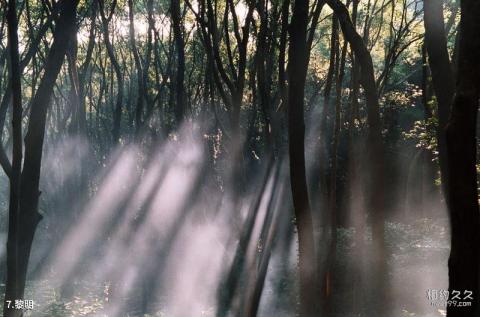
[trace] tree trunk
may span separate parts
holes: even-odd
[[[364,89],[367,109],[367,119],[369,127],[367,138],[367,144],[368,174],[369,179],[368,186],[368,206],[370,213],[372,227],[373,249],[373,266],[375,277],[377,282],[374,288],[376,300],[381,301],[387,298],[385,285],[386,273],[386,254],[384,234],[385,186],[385,151],[381,129],[381,123],[377,88],[375,82],[373,63],[370,53],[362,38],[357,32],[351,20],[347,9],[343,3],[338,0],[328,0],[327,2],[334,12],[338,17],[344,37],[348,41],[352,48],[360,67],[360,82]],[[386,303],[377,310],[378,314],[382,315],[381,309],[388,305]]]
[[[330,42],[330,49],[329,66],[326,79],[324,93],[324,98],[319,130],[320,134],[320,151],[319,155],[320,175],[320,186],[321,202],[328,210],[328,201],[330,194],[330,185],[328,181],[329,160],[328,159],[330,151],[329,146],[331,138],[331,134],[327,127],[328,123],[328,117],[332,112],[330,108],[331,104],[331,93],[334,81],[335,72],[338,70],[338,66],[337,62],[339,54],[338,20],[338,18],[334,13],[332,16],[332,32]],[[323,213],[322,221],[328,224],[330,215],[328,213]],[[329,225],[325,225],[326,228]]]
[[[116,56],[114,48],[110,39],[109,24],[116,6],[116,1],[113,1],[111,11],[107,17],[105,13],[104,1],[100,0],[97,0],[99,5],[101,15],[102,25],[102,29],[104,40],[108,55],[112,65],[117,81],[117,96],[114,111],[113,120],[112,135],[113,143],[116,144],[120,141],[120,133],[122,112],[123,96],[124,85],[123,76],[120,65]]]
[[[331,93],[335,73],[336,63],[337,57],[339,53],[338,24],[338,19],[336,15],[332,15],[332,31],[330,43],[330,49],[329,66],[326,79],[324,93],[324,105],[322,111],[321,123],[320,128],[320,133],[322,133],[322,138],[324,139],[326,129],[327,119],[329,113],[329,109]],[[327,143],[324,141],[325,147]]]
[[[184,119],[186,107],[185,100],[184,76],[185,70],[185,47],[183,32],[183,26],[180,7],[180,0],[171,0],[171,5],[170,9],[171,11],[172,25],[176,50],[176,55],[177,69],[175,83],[175,97],[176,103],[174,112],[177,126],[179,126]]]
[[[369,126],[368,142],[370,147],[368,150],[371,167],[371,173],[370,206],[375,218],[373,226],[373,237],[376,242],[383,243],[384,231],[383,233],[384,219],[383,213],[384,205],[383,189],[384,177],[384,148],[383,139],[381,133],[381,125],[377,89],[375,83],[373,64],[371,56],[363,40],[354,28],[348,12],[345,6],[339,0],[328,0],[328,3],[337,15],[339,19],[345,39],[349,42],[360,65],[361,70],[360,74],[361,76],[360,81],[365,90],[365,95],[367,107],[367,118]]]
[[[445,33],[443,10],[443,1],[439,0],[425,0],[424,5],[425,46],[427,50],[431,72],[433,86],[437,98],[438,110],[438,119],[437,138],[441,178],[444,193],[448,189],[444,186],[449,183],[446,179],[447,174],[446,149],[445,129],[448,121],[455,87],[454,76],[449,57],[447,47],[447,39]]]
[[[265,0],[260,0],[257,5],[257,10],[260,17],[260,25],[257,43],[256,60],[256,70],[258,78],[257,82],[260,102],[260,107],[264,120],[265,148],[268,155],[274,152],[275,147],[273,134],[274,134],[272,122],[272,118],[275,114],[271,108],[271,104],[270,88],[267,82],[267,76],[272,74],[266,74],[267,50],[268,15],[268,13]]]
[[[84,104],[81,100],[82,99],[81,92],[78,68],[77,67],[77,31],[76,27],[72,33],[70,37],[71,39],[69,47],[67,50],[67,56],[69,77],[71,82],[71,86],[69,96],[69,100],[72,113],[72,121],[70,127],[72,133],[84,136],[86,133],[86,114]]]
[[[22,273],[20,270],[19,261],[25,261],[19,257],[21,244],[19,246],[21,228],[19,210],[20,185],[22,156],[22,128],[21,124],[22,116],[21,83],[21,77],[19,61],[18,42],[18,25],[15,0],[9,0],[8,5],[7,20],[9,53],[10,51],[9,85],[11,89],[13,102],[12,117],[13,148],[12,159],[11,172],[9,176],[10,186],[9,213],[8,235],[7,248],[7,274],[6,289],[4,305],[4,316],[14,316],[16,311],[12,308],[16,299],[23,299],[24,287],[24,282],[22,282]]]
[[[315,252],[312,219],[306,178],[304,138],[305,134],[304,115],[304,92],[307,68],[308,68],[306,34],[307,30],[309,5],[308,0],[295,0],[289,33],[290,33],[289,61],[288,70],[289,75],[288,98],[288,126],[291,186],[297,228],[298,232],[299,254],[300,298],[300,316],[305,317],[315,316],[315,296],[316,291],[315,264]]]
[[[448,264],[449,268],[449,282],[450,300],[454,300],[452,296],[454,290],[461,292],[461,298],[465,297],[465,291],[472,292],[471,306],[465,307],[457,307],[453,305],[447,307],[447,317],[456,317],[478,316],[479,276],[479,242],[480,222],[478,200],[476,165],[477,152],[476,127],[480,93],[480,61],[478,57],[480,53],[480,19],[480,2],[472,0],[462,0],[461,5],[461,34],[459,46],[459,53],[456,92],[449,121],[446,132],[447,158],[447,197],[451,226],[451,251]]]
[[[23,299],[30,251],[37,225],[41,219],[41,215],[38,213],[39,187],[40,172],[47,111],[54,84],[64,60],[65,54],[69,44],[70,35],[75,25],[77,1],[61,1],[60,6],[60,14],[53,35],[53,42],[46,60],[45,71],[36,94],[31,103],[30,119],[28,126],[28,131],[25,138],[25,158],[19,186],[18,202],[18,212],[9,219],[9,231],[7,245],[7,277],[4,307],[4,316],[13,317],[21,316],[24,311],[16,309],[12,305],[16,299]],[[12,12],[15,8],[15,4],[9,3]],[[20,89],[19,85],[11,88]],[[19,93],[14,91],[14,95]],[[16,156],[18,162],[18,152]],[[16,136],[18,137],[18,130]]]
[[[358,104],[359,90],[359,76],[360,67],[354,54],[353,49],[350,44],[352,62],[351,71],[351,90],[350,103],[347,116],[349,120],[347,146],[348,152],[347,156],[348,160],[348,175],[346,188],[348,188],[349,210],[350,218],[355,229],[355,246],[353,252],[355,259],[363,259],[355,266],[352,274],[353,278],[353,312],[360,314],[364,301],[364,288],[362,287],[364,268],[364,231],[365,229],[363,195],[359,178],[360,170],[359,163],[362,159],[360,150],[361,146],[360,138],[356,124],[359,118],[358,115],[359,102]],[[354,0],[352,7],[352,25],[356,28],[357,22],[358,8],[359,0]]]
[[[333,136],[331,148],[331,171],[329,177],[329,193],[328,202],[329,224],[331,233],[327,253],[324,281],[324,289],[322,293],[325,298],[324,313],[325,316],[331,316],[333,312],[332,309],[331,296],[333,291],[334,273],[334,267],[336,259],[337,241],[337,222],[338,218],[337,195],[337,185],[338,151],[340,138],[341,120],[341,106],[342,88],[345,66],[347,47],[347,42],[344,42],[342,49],[341,56],[337,59],[336,84],[335,117],[333,131]]]
[[[144,83],[144,78],[142,65],[138,51],[136,43],[135,35],[134,14],[133,0],[128,0],[129,16],[129,32],[130,44],[132,52],[134,57],[135,67],[137,71],[137,101],[135,109],[135,132],[137,137],[142,127],[142,119],[144,104],[145,94]]]

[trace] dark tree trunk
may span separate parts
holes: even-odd
[[[72,114],[72,121],[70,126],[71,132],[80,135],[86,135],[86,114],[84,104],[81,100],[81,92],[78,68],[77,67],[77,37],[76,39],[77,31],[76,27],[70,36],[71,39],[69,47],[67,50],[67,57],[69,68],[68,70],[71,83],[69,98]]]
[[[7,244],[7,277],[4,315],[9,317],[22,315],[22,310],[12,309],[11,301],[9,308],[8,301],[23,299],[30,251],[36,228],[41,216],[38,211],[40,171],[47,111],[54,85],[64,59],[69,43],[70,35],[75,25],[77,1],[61,1],[60,6],[60,14],[53,35],[53,42],[46,60],[45,71],[36,94],[32,99],[28,129],[25,139],[25,158],[20,180],[18,197],[18,211],[9,222],[9,234]],[[20,89],[16,85],[11,88]],[[14,10],[15,4],[10,4]],[[20,93],[13,91],[14,95]],[[16,129],[20,128],[16,124]],[[18,162],[18,152],[16,158]],[[16,136],[18,137],[18,130]]]
[[[288,126],[289,144],[290,172],[292,195],[298,233],[299,249],[300,300],[300,316],[305,317],[315,316],[315,295],[316,291],[315,264],[315,252],[312,219],[306,179],[304,136],[305,136],[304,111],[304,93],[306,74],[308,66],[306,34],[307,30],[309,5],[308,0],[295,0],[289,33],[290,33],[289,61],[288,70],[289,75],[288,98]]]
[[[348,154],[348,178],[346,178],[348,191],[349,209],[350,218],[355,229],[355,237],[354,258],[358,259],[362,259],[358,264],[354,266],[353,277],[353,312],[360,313],[364,300],[364,290],[362,286],[364,269],[364,235],[365,227],[363,201],[364,197],[361,189],[360,178],[360,170],[359,161],[362,160],[360,148],[361,148],[359,130],[356,125],[359,119],[358,114],[359,102],[358,104],[359,92],[359,75],[360,67],[354,54],[353,49],[350,44],[352,53],[351,57],[352,61],[351,72],[351,90],[350,103],[348,111],[348,138],[347,142]],[[352,23],[356,29],[359,0],[354,0],[352,7]]]
[[[184,118],[186,109],[184,85],[185,61],[185,42],[184,44],[183,26],[180,7],[180,0],[171,0],[171,5],[170,9],[171,11],[172,25],[174,37],[176,52],[176,56],[177,68],[175,82],[175,97],[176,103],[174,112],[177,126],[180,125]]]
[[[368,153],[371,166],[371,173],[370,204],[369,204],[374,217],[373,224],[373,240],[380,244],[383,244],[384,236],[384,196],[383,192],[384,186],[384,174],[385,154],[383,140],[381,133],[381,124],[379,106],[372,59],[369,51],[360,35],[356,31],[350,18],[346,7],[339,0],[328,0],[328,3],[337,15],[339,19],[345,39],[350,43],[356,57],[356,61],[360,64],[361,72],[360,82],[364,88],[367,107],[367,117],[369,126],[368,141],[369,146]]]
[[[53,13],[47,19],[44,24],[40,27],[35,37],[32,41],[27,50],[23,58],[20,62],[20,68],[19,73],[21,74],[32,58],[34,58],[38,50],[41,40],[49,29],[51,25],[53,18]],[[6,90],[4,94],[0,103],[0,127],[4,127],[6,116],[7,111],[11,101],[11,97],[12,91],[10,85],[7,85]],[[11,170],[11,166],[7,156],[3,148],[0,145],[0,164],[5,173],[10,177]],[[0,134],[0,142],[2,138]]]
[[[324,316],[331,316],[333,312],[332,309],[331,296],[333,292],[334,272],[334,267],[336,259],[337,241],[337,223],[338,218],[337,195],[337,187],[338,151],[340,138],[341,120],[341,107],[342,87],[345,67],[347,47],[347,42],[345,42],[342,48],[341,56],[337,60],[338,65],[336,75],[336,88],[335,111],[335,117],[333,131],[333,137],[331,147],[331,169],[329,177],[329,187],[328,208],[330,233],[330,239],[328,247],[327,254],[324,278],[324,288],[322,292],[325,299],[324,312]]]
[[[113,1],[110,13],[106,16],[103,0],[97,0],[99,5],[102,24],[102,31],[107,52],[113,68],[117,81],[117,96],[115,105],[114,109],[113,120],[112,135],[113,143],[116,144],[120,141],[120,135],[123,99],[124,82],[123,77],[122,71],[120,65],[116,56],[114,48],[110,39],[109,24],[111,20],[117,3],[116,0]]]
[[[341,1],[337,0],[328,0],[327,2],[334,12],[338,17],[344,36],[351,46],[354,52],[356,59],[360,67],[360,82],[364,89],[367,109],[367,120],[369,127],[367,138],[368,180],[368,192],[367,203],[370,213],[372,227],[373,249],[373,268],[375,272],[376,285],[374,286],[376,299],[381,301],[387,298],[385,285],[386,273],[386,254],[384,232],[385,218],[384,214],[385,206],[385,148],[381,131],[381,123],[377,88],[375,82],[373,63],[370,53],[362,38],[357,32],[351,20],[347,9]],[[382,309],[388,304],[384,303],[376,312],[382,316]]]
[[[129,32],[130,44],[132,52],[134,57],[135,67],[137,71],[137,101],[135,109],[135,132],[138,137],[139,133],[143,124],[142,119],[144,104],[145,94],[144,84],[145,86],[144,80],[143,69],[136,43],[135,35],[134,14],[134,8],[132,0],[128,0],[129,16]]]
[[[425,46],[428,54],[433,86],[437,98],[438,110],[438,120],[437,137],[441,179],[444,192],[448,189],[444,185],[449,183],[446,179],[447,174],[446,149],[445,129],[448,121],[455,87],[454,76],[447,48],[447,39],[445,33],[443,10],[443,1],[435,1],[425,0],[424,5]]]
[[[331,105],[331,96],[335,73],[338,68],[337,62],[339,54],[338,20],[337,16],[333,13],[332,18],[332,32],[330,40],[330,49],[329,66],[325,84],[323,106],[320,121],[320,125],[319,129],[320,135],[320,151],[319,155],[320,175],[320,187],[321,201],[328,210],[328,198],[330,194],[330,189],[328,180],[329,162],[328,158],[329,156],[329,146],[331,139],[331,134],[327,127],[328,125],[328,117],[333,111],[330,109]],[[329,215],[327,211],[323,215],[322,219],[325,223],[329,222]]]
[[[287,90],[286,86],[287,74],[285,70],[286,60],[286,51],[288,30],[289,20],[288,22],[290,4],[290,0],[284,0],[282,4],[281,15],[281,21],[282,19],[281,27],[279,48],[278,65],[278,74],[279,96],[282,104],[287,104]]]
[[[330,49],[329,66],[326,79],[324,93],[324,104],[322,112],[320,131],[322,134],[322,138],[324,139],[327,121],[327,118],[329,113],[331,92],[335,73],[336,63],[337,58],[339,49],[338,30],[338,19],[336,15],[332,15],[332,31],[330,43]],[[325,146],[328,143],[324,141]]]
[[[478,200],[476,164],[477,147],[476,132],[477,117],[480,93],[480,36],[480,19],[480,2],[473,0],[462,0],[461,5],[461,18],[460,27],[462,32],[459,41],[459,53],[456,92],[449,121],[446,132],[447,158],[447,192],[448,198],[447,200],[451,224],[451,251],[448,264],[449,268],[449,291],[452,296],[454,290],[461,292],[462,299],[465,291],[472,291],[472,305],[467,307],[456,307],[452,305],[447,307],[447,317],[456,317],[478,316],[479,276],[479,242],[480,222]]]
[[[24,286],[21,269],[19,262],[29,260],[18,257],[21,246],[19,243],[21,227],[19,209],[20,187],[22,156],[22,128],[21,124],[22,114],[21,85],[21,77],[19,61],[18,42],[18,25],[15,0],[10,0],[8,3],[7,21],[8,33],[8,41],[10,56],[9,83],[12,93],[12,121],[13,147],[11,171],[9,176],[10,184],[9,215],[7,251],[7,276],[4,306],[4,316],[15,316],[15,311],[12,307],[17,299],[23,298]]]
[[[268,154],[273,153],[275,148],[274,142],[273,131],[272,118],[275,114],[271,108],[271,104],[270,88],[268,84],[267,77],[269,74],[266,73],[267,51],[268,11],[265,0],[260,0],[257,5],[257,10],[260,17],[260,26],[257,43],[256,62],[256,70],[258,78],[257,83],[260,102],[260,107],[264,120],[265,128],[264,126],[265,140],[265,147]]]

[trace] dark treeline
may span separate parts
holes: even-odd
[[[298,304],[289,314],[303,316],[342,316],[340,295],[347,285],[351,299],[349,313],[370,316],[396,316],[392,311],[391,263],[394,255],[388,224],[446,218],[439,210],[447,206],[451,237],[448,277],[450,295],[456,290],[473,292],[473,299],[468,307],[447,306],[448,317],[478,315],[479,273],[479,219],[477,179],[477,117],[480,88],[480,2],[473,0],[140,0],[51,0],[4,0],[0,8],[0,164],[2,168],[2,230],[8,233],[1,270],[5,277],[4,317],[23,316],[23,311],[11,303],[25,298],[29,283],[49,270],[71,233],[79,230],[96,200],[125,188],[124,196],[118,198],[117,212],[98,233],[107,241],[114,241],[116,227],[133,207],[134,217],[122,238],[132,241],[156,200],[153,190],[143,194],[144,203],[131,207],[135,187],[145,186],[159,147],[172,154],[156,167],[162,169],[156,186],[184,199],[166,206],[178,212],[171,228],[177,228],[202,201],[228,196],[232,216],[228,216],[232,229],[232,260],[220,279],[214,316],[256,316],[261,310],[260,302],[277,244],[287,245],[295,233],[298,259],[297,269]],[[152,313],[147,300],[160,286],[151,281],[181,234],[167,228],[160,247],[151,248],[141,281],[141,314]],[[189,142],[201,144],[202,163],[188,184],[169,180],[177,165],[190,162]],[[138,181],[129,176],[107,187],[97,178],[117,170],[113,167],[125,161],[131,148],[135,148]],[[340,229],[353,230],[352,277],[338,268],[344,255]],[[76,287],[64,279],[59,291],[64,298],[72,297]],[[104,275],[114,294],[122,294],[122,283]],[[270,197],[261,231],[257,226],[266,198]],[[99,246],[88,250],[93,257],[109,250]],[[252,240],[261,248],[257,255],[251,249]],[[118,311],[109,307],[111,317],[125,313]]]

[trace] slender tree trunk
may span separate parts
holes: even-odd
[[[320,175],[320,185],[321,203],[327,210],[329,205],[328,201],[330,194],[330,185],[328,181],[329,161],[329,144],[331,140],[331,134],[327,127],[328,125],[328,117],[332,112],[330,108],[331,104],[331,95],[335,77],[335,73],[339,66],[337,62],[339,54],[338,18],[334,13],[332,16],[332,32],[330,42],[330,49],[329,66],[326,79],[324,93],[324,98],[319,130],[320,134],[320,151],[319,155]],[[323,222],[328,223],[330,220],[330,216],[327,211],[322,218]],[[327,228],[328,224],[323,227]],[[327,281],[323,281],[324,284]]]
[[[315,253],[312,218],[307,186],[305,162],[305,152],[304,92],[307,68],[308,68],[306,35],[308,20],[309,0],[295,0],[289,33],[290,33],[289,61],[288,70],[289,75],[288,98],[288,127],[289,143],[290,173],[291,185],[296,222],[298,232],[299,252],[300,300],[300,316],[305,317],[315,316],[316,309],[315,296],[316,291],[315,257]]]
[[[135,110],[135,132],[138,137],[139,133],[143,124],[142,119],[144,104],[144,98],[145,100],[144,91],[145,93],[144,84],[144,78],[142,65],[138,51],[136,43],[135,35],[134,14],[134,8],[132,0],[128,0],[129,16],[129,32],[130,44],[132,52],[134,57],[135,67],[137,71],[137,100]]]
[[[384,205],[383,189],[384,181],[384,150],[383,139],[381,133],[381,125],[377,89],[375,83],[373,64],[371,56],[363,40],[353,26],[346,7],[339,0],[328,0],[329,4],[338,16],[345,39],[349,42],[353,49],[361,68],[361,83],[365,90],[365,94],[367,107],[367,116],[369,127],[369,131],[368,138],[370,147],[369,152],[372,173],[370,176],[371,180],[370,201],[371,209],[374,214],[373,234],[374,240],[383,243],[384,231],[383,233],[384,219],[383,213]]]
[[[425,0],[424,5],[425,46],[427,50],[431,72],[434,90],[437,98],[438,110],[438,119],[437,138],[441,178],[444,193],[448,190],[445,186],[449,182],[446,180],[447,174],[447,167],[445,130],[449,117],[455,87],[454,76],[447,48],[447,39],[445,33],[443,10],[443,1],[439,0]]]
[[[256,64],[256,71],[259,79],[257,80],[260,103],[260,107],[264,120],[265,127],[264,128],[266,150],[269,154],[274,152],[275,147],[274,143],[272,117],[276,114],[272,111],[270,103],[271,101],[270,90],[267,81],[266,65],[267,59],[267,44],[268,20],[267,9],[265,0],[260,0],[257,5],[257,10],[260,17],[260,28],[257,41]]]
[[[120,141],[122,109],[123,103],[123,97],[124,83],[122,71],[120,65],[116,56],[114,48],[110,39],[109,23],[113,15],[116,5],[116,1],[113,1],[111,11],[108,16],[106,15],[103,0],[97,0],[99,5],[101,18],[102,22],[102,31],[107,52],[108,55],[117,80],[117,94],[116,101],[113,113],[113,120],[112,135],[113,143],[116,144]]]
[[[360,67],[351,45],[350,44],[352,62],[351,71],[351,90],[350,103],[348,113],[348,138],[347,142],[348,154],[348,173],[347,184],[349,204],[349,210],[350,218],[355,229],[355,236],[354,259],[364,259],[364,231],[365,227],[363,201],[363,194],[360,188],[359,171],[360,152],[358,129],[356,125],[358,119],[359,76]],[[364,290],[362,287],[363,263],[362,261],[354,266],[353,277],[353,311],[359,314],[363,303],[363,298]],[[357,22],[358,8],[359,0],[353,0],[352,9],[352,24],[356,29]]]
[[[336,259],[337,239],[337,222],[338,218],[337,197],[337,185],[338,151],[340,138],[341,120],[341,104],[342,90],[347,48],[347,42],[345,42],[342,48],[341,56],[338,59],[338,68],[336,76],[336,88],[335,111],[335,117],[333,131],[333,136],[331,148],[331,170],[329,180],[329,187],[328,208],[330,232],[331,232],[327,255],[324,279],[324,289],[322,293],[325,298],[325,306],[324,308],[325,316],[329,316],[333,313],[332,309],[331,296],[333,292],[334,272],[334,267]]]
[[[446,133],[447,157],[447,169],[448,173],[447,182],[447,200],[451,225],[451,251],[448,264],[449,268],[449,283],[450,299],[453,300],[454,290],[461,292],[461,298],[465,298],[465,291],[472,292],[471,306],[465,307],[457,307],[453,305],[447,307],[447,317],[456,317],[478,316],[479,310],[479,245],[480,223],[478,199],[476,165],[477,151],[476,127],[480,93],[480,40],[479,36],[480,32],[480,2],[473,0],[461,0],[461,34],[459,46],[459,53],[456,92]]]
[[[287,101],[287,89],[286,85],[287,77],[287,73],[285,69],[286,61],[286,51],[288,30],[289,20],[288,22],[290,4],[290,0],[283,0],[281,12],[281,17],[282,21],[281,28],[279,48],[278,67],[278,74],[279,96],[281,101],[281,105],[286,105]]]
[[[67,50],[71,32],[75,25],[77,1],[61,1],[60,6],[60,14],[53,35],[53,42],[46,60],[45,71],[36,94],[32,99],[28,129],[25,139],[25,158],[20,180],[18,197],[18,211],[13,218],[9,220],[9,234],[7,244],[7,279],[4,308],[4,316],[13,317],[21,316],[24,311],[13,308],[11,303],[18,299],[23,299],[29,258],[35,231],[41,217],[38,210],[40,171],[47,111],[54,85],[62,64]],[[13,11],[15,7],[14,3],[9,3]],[[11,88],[20,89],[19,85]],[[17,124],[14,129],[20,129]],[[19,149],[17,139],[17,148],[16,153]],[[20,92],[13,92],[18,96]],[[17,130],[16,137],[20,135]],[[18,164],[18,152],[16,158]]]
[[[177,126],[180,125],[184,118],[186,109],[184,85],[185,61],[185,47],[183,32],[183,26],[180,7],[180,0],[171,0],[171,8],[170,6],[171,14],[173,31],[176,51],[176,55],[177,69],[175,83],[175,99],[176,103],[174,112]]]
[[[322,112],[320,131],[322,134],[322,138],[324,139],[326,129],[327,119],[329,113],[331,92],[335,73],[336,63],[337,58],[339,49],[338,30],[338,19],[335,14],[332,17],[332,31],[330,43],[330,51],[329,66],[325,85],[324,94],[324,104]],[[325,146],[328,142],[324,142]]]
[[[13,144],[12,162],[11,173],[9,178],[10,182],[9,216],[7,250],[7,275],[4,308],[4,316],[15,316],[15,311],[14,307],[15,299],[22,299],[25,285],[22,276],[20,261],[26,261],[20,257],[20,243],[21,227],[19,210],[20,188],[21,169],[22,159],[22,128],[21,124],[22,118],[21,77],[19,61],[18,42],[18,26],[16,4],[16,0],[9,0],[7,12],[8,41],[10,57],[9,80],[9,86],[11,87],[13,103],[12,104],[12,122]]]
[[[345,38],[351,46],[354,52],[356,59],[360,66],[360,82],[364,89],[367,109],[367,119],[369,127],[367,138],[367,144],[368,174],[369,179],[368,186],[368,205],[370,212],[372,227],[373,249],[373,265],[375,272],[375,277],[377,282],[374,288],[377,300],[381,301],[387,298],[385,285],[386,273],[386,254],[384,234],[385,186],[385,151],[381,129],[381,123],[377,88],[375,82],[373,63],[370,53],[362,38],[357,32],[351,20],[347,9],[341,1],[337,0],[327,0],[327,2],[337,15]],[[378,314],[382,315],[382,309],[387,305],[386,303],[377,310]]]
[[[71,35],[71,39],[69,47],[67,50],[67,57],[69,68],[69,76],[71,83],[71,89],[69,94],[70,104],[72,108],[72,117],[71,128],[74,133],[81,135],[85,135],[86,131],[86,114],[83,101],[81,103],[81,92],[80,85],[79,74],[77,66],[77,32],[76,34],[77,29],[74,29]]]

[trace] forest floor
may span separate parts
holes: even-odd
[[[439,317],[445,315],[445,308],[432,305],[427,295],[428,290],[442,290],[447,288],[447,263],[449,250],[447,222],[443,219],[423,219],[408,223],[388,222],[386,228],[386,239],[389,255],[388,268],[389,303],[379,303],[374,299],[368,297],[368,285],[362,292],[364,296],[360,302],[355,300],[352,284],[353,275],[362,260],[353,258],[353,252],[355,245],[353,229],[338,229],[338,252],[334,284],[335,291],[332,300],[332,308],[334,315],[339,317],[372,316],[375,309],[372,305],[387,305],[389,317],[405,317],[409,316],[426,317]],[[35,304],[34,309],[28,312],[25,316],[46,317],[88,316],[105,316],[108,297],[105,286],[80,281],[75,286],[74,293],[68,300],[62,299],[58,290],[53,288],[47,279],[28,283],[25,298],[33,300]],[[273,255],[262,297],[259,316],[270,317],[284,317],[295,316],[295,304],[297,297],[294,263],[290,261],[280,261]],[[140,316],[137,303],[141,302],[141,292],[133,292],[137,298],[125,299],[133,304],[128,306],[130,310],[122,316]],[[167,307],[162,307],[163,298],[151,305],[157,313],[143,316],[170,317]],[[198,313],[198,317],[207,317],[214,316],[214,309],[205,306],[205,310]],[[367,247],[370,240],[367,233]],[[293,261],[297,255],[292,254]],[[375,273],[370,279],[375,279]]]
[[[446,219],[421,219],[407,224],[387,222],[386,227],[386,238],[388,257],[388,272],[386,284],[389,293],[387,296],[388,300],[385,304],[374,298],[368,298],[375,295],[371,288],[378,276],[375,272],[366,273],[365,282],[361,291],[363,297],[356,300],[360,302],[355,308],[355,297],[352,285],[354,270],[362,261],[352,256],[354,247],[353,230],[340,229],[339,246],[337,264],[338,287],[333,296],[334,306],[333,310],[336,316],[348,317],[359,316],[376,316],[377,308],[381,305],[388,307],[386,311],[389,317],[405,317],[409,316],[426,317],[437,317],[445,315],[445,307],[432,305],[438,303],[428,298],[429,290],[440,291],[448,289],[448,272],[447,267],[449,252],[449,242],[448,223]],[[371,239],[367,236],[367,246]],[[362,313],[358,313],[359,309]]]

